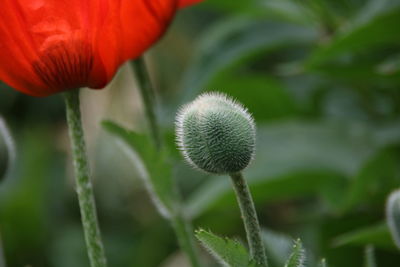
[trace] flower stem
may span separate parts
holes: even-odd
[[[66,107],[67,122],[69,127],[69,132],[72,148],[73,160],[75,173],[76,187],[79,203],[82,222],[86,245],[91,267],[106,267],[106,260],[100,232],[98,224],[96,209],[92,184],[89,177],[89,172],[88,163],[85,146],[84,136],[81,117],[79,95],[79,90],[75,90],[64,93],[64,96]]]
[[[154,143],[158,150],[161,146],[161,137],[160,130],[157,123],[157,118],[155,114],[155,104],[154,106],[155,94],[154,89],[150,79],[150,76],[146,67],[145,61],[143,57],[139,57],[139,58],[131,62],[134,69],[138,82],[139,86],[138,86],[141,94],[144,105],[145,110],[145,114],[147,118],[150,130],[151,135]]]
[[[141,93],[145,109],[146,116],[148,121],[152,138],[155,145],[158,150],[161,150],[162,146],[161,132],[157,122],[157,117],[154,109],[155,105],[154,101],[155,97],[154,88],[151,82],[149,74],[143,57],[140,57],[131,63],[132,65],[139,84],[139,89]],[[170,219],[171,223],[177,237],[181,249],[185,252],[191,263],[192,267],[197,267],[201,266],[198,254],[194,240],[192,226],[190,222],[186,219],[181,211],[177,211],[176,214],[173,214]]]
[[[177,215],[172,217],[171,220],[172,225],[177,237],[179,245],[188,257],[192,267],[197,267],[201,266],[199,260],[197,251],[195,247],[195,244],[193,236],[193,231],[190,223],[186,220],[182,214]]]
[[[267,261],[264,246],[262,242],[261,235],[261,231],[252,197],[247,184],[241,173],[232,173],[230,175],[233,185],[236,196],[240,209],[245,228],[246,234],[250,249],[250,253],[252,257],[256,262],[258,264],[262,266],[267,266]]]

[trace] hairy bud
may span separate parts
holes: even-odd
[[[176,121],[176,132],[178,145],[187,161],[193,166],[209,173],[220,174],[236,173],[247,167],[254,155],[255,147],[255,125],[251,116],[243,106],[222,94],[216,93],[207,93],[198,97],[192,102],[184,106],[178,113]]]
[[[400,249],[400,190],[397,190],[390,194],[387,201],[386,211],[386,215],[387,223],[393,239],[398,248]]]

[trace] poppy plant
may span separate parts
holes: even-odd
[[[103,267],[107,266],[97,215],[92,185],[90,177],[80,110],[79,90],[72,90],[82,87],[97,89],[103,88],[112,78],[121,64],[130,59],[137,58],[162,36],[178,9],[201,1],[199,0],[1,0],[0,17],[0,79],[17,90],[33,96],[46,96],[65,91],[64,96],[74,164],[76,187],[79,202],[82,224],[91,267]]]
[[[119,66],[129,59],[133,59],[139,56],[162,36],[177,10],[201,0],[51,0],[2,0],[0,11],[0,79],[17,90],[33,96],[45,96],[81,87],[89,87],[95,89],[103,88],[114,76]]]

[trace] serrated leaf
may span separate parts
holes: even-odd
[[[400,249],[400,190],[398,190],[392,193],[391,193],[388,199],[386,209],[386,216],[387,224],[389,228],[391,235],[391,236],[395,243],[398,248]]]
[[[148,137],[128,130],[111,121],[104,121],[101,126],[116,138],[123,152],[131,159],[138,171],[138,175],[144,182],[148,190],[155,205],[163,216],[169,218],[174,212],[175,214],[177,196],[172,177],[172,166],[167,162],[168,154],[166,151],[157,151]]]
[[[224,238],[217,236],[210,232],[201,229],[197,230],[195,236],[201,243],[221,264],[225,266],[236,267],[254,267],[257,265],[255,263],[251,262],[250,257],[245,247],[237,241],[228,238]]]
[[[305,251],[303,247],[302,243],[300,239],[297,239],[293,247],[293,251],[286,263],[285,266],[286,267],[304,267],[305,261]]]
[[[364,246],[369,244],[381,249],[394,250],[395,246],[393,242],[390,237],[390,233],[388,227],[384,222],[379,224],[355,230],[341,235],[335,238],[332,242],[333,246]]]

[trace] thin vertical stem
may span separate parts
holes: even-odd
[[[179,245],[186,254],[192,266],[193,267],[197,267],[201,266],[199,260],[197,251],[195,247],[195,244],[193,236],[193,231],[190,223],[184,218],[182,214],[179,214],[171,218],[171,222],[177,237]]]
[[[236,196],[240,209],[245,228],[246,234],[250,249],[250,253],[253,258],[259,265],[263,266],[267,266],[267,261],[264,246],[261,237],[261,232],[253,200],[247,184],[241,173],[234,173],[230,175]]]
[[[81,117],[79,95],[79,89],[64,93],[65,104],[66,104],[67,121],[69,128],[69,132],[72,148],[73,160],[75,173],[76,187],[79,203],[82,222],[86,245],[91,267],[106,267],[106,259],[99,228],[92,184],[89,177],[89,170],[83,131]]]
[[[140,90],[145,108],[146,116],[148,120],[151,135],[154,143],[157,149],[160,150],[162,146],[161,132],[157,122],[157,117],[155,111],[155,92],[143,57],[141,57],[132,62],[132,65],[139,84],[139,90]],[[197,267],[201,266],[193,235],[192,224],[186,219],[181,211],[177,211],[177,213],[171,216],[170,220],[181,248],[187,255],[192,266],[193,267]]]
[[[150,130],[151,135],[154,143],[158,150],[161,146],[161,137],[160,130],[158,126],[157,119],[155,112],[155,94],[153,86],[151,82],[149,74],[143,57],[139,57],[139,58],[131,62],[134,69],[138,82],[139,86],[138,86],[141,94],[144,105],[145,110],[145,114],[147,118]]]

